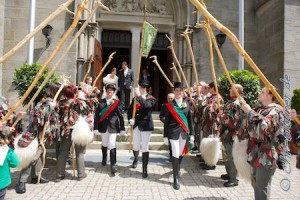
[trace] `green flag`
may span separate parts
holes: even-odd
[[[149,23],[148,22],[144,22],[143,28],[144,34],[144,39],[142,45],[142,57],[148,57],[149,54],[156,37],[157,31],[158,30]]]

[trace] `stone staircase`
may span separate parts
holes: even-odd
[[[151,150],[168,150],[168,146],[164,144],[163,139],[163,124],[159,119],[159,113],[155,112],[152,115],[153,120],[154,124],[154,130],[151,136],[149,148]],[[118,135],[117,138],[117,149],[120,150],[128,150],[129,148],[129,144],[130,136],[129,138],[130,132],[130,127],[128,124],[127,116],[123,114],[125,124],[125,128],[128,135],[129,136],[124,136]],[[94,141],[86,147],[88,148],[86,149],[101,149],[101,136],[95,136]]]

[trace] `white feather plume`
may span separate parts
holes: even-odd
[[[247,161],[248,156],[247,154],[247,150],[248,140],[243,140],[240,142],[237,137],[234,140],[233,148],[232,151],[234,163],[238,172],[239,176],[240,177],[251,183],[252,175],[253,171],[252,167]]]
[[[18,142],[19,140],[22,136],[22,134],[21,134],[17,136],[14,141],[14,147],[15,147],[14,151],[19,159],[20,161],[20,165],[19,163],[18,169],[24,169],[29,166],[29,164],[33,161],[38,149],[38,139],[36,138],[26,147],[25,148],[18,146]]]
[[[93,141],[94,133],[90,130],[89,125],[86,121],[81,115],[73,127],[72,137],[72,141],[77,145],[85,146]]]
[[[219,159],[220,149],[221,148],[220,139],[218,138],[203,138],[200,145],[200,149],[201,155],[207,165],[212,166],[216,165]]]

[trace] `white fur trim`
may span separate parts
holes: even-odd
[[[234,140],[233,148],[232,151],[234,163],[238,172],[239,176],[244,179],[250,183],[251,183],[252,175],[253,171],[252,167],[247,161],[248,156],[246,152],[247,152],[248,139],[244,140],[243,139],[240,143],[237,137]]]
[[[85,119],[81,116],[80,116],[73,127],[72,137],[72,141],[77,145],[85,146],[93,141],[93,137],[94,135]]]
[[[21,134],[17,136],[14,141],[14,147],[15,147],[14,151],[18,158],[19,158],[20,162],[18,169],[24,169],[29,166],[29,164],[33,161],[38,149],[38,139],[36,138],[25,148],[18,146],[18,142],[19,140],[22,136],[22,134]]]
[[[200,145],[200,149],[201,155],[207,165],[212,166],[216,165],[219,159],[220,150],[221,146],[220,139],[218,138],[203,138]]]

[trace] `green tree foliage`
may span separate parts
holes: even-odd
[[[13,84],[15,85],[16,89],[18,92],[19,97],[22,97],[25,93],[33,81],[36,75],[42,67],[39,63],[34,63],[31,65],[24,63],[19,69],[15,69],[15,71],[13,79]],[[25,100],[24,99],[23,105],[24,105],[28,104],[41,84],[45,79],[48,73],[49,69],[47,68],[44,72],[39,80],[31,92]],[[41,91],[33,103],[37,103],[42,97],[46,95],[46,89],[49,85],[50,82],[56,82],[58,81],[58,77],[54,74],[53,74],[45,86]]]
[[[260,81],[259,77],[250,72],[246,70],[234,70],[236,71],[229,72],[231,78],[233,82],[233,83],[242,85],[244,89],[244,92],[243,97],[248,104],[252,107],[257,106],[258,104],[258,95],[260,91]],[[220,93],[224,99],[225,103],[226,102],[230,99],[230,93],[229,91],[231,87],[229,82],[225,74],[223,74],[218,80],[218,81],[220,88]]]
[[[296,89],[294,90],[293,91],[293,96],[291,100],[291,108],[296,110],[298,115],[300,114],[300,89]]]

